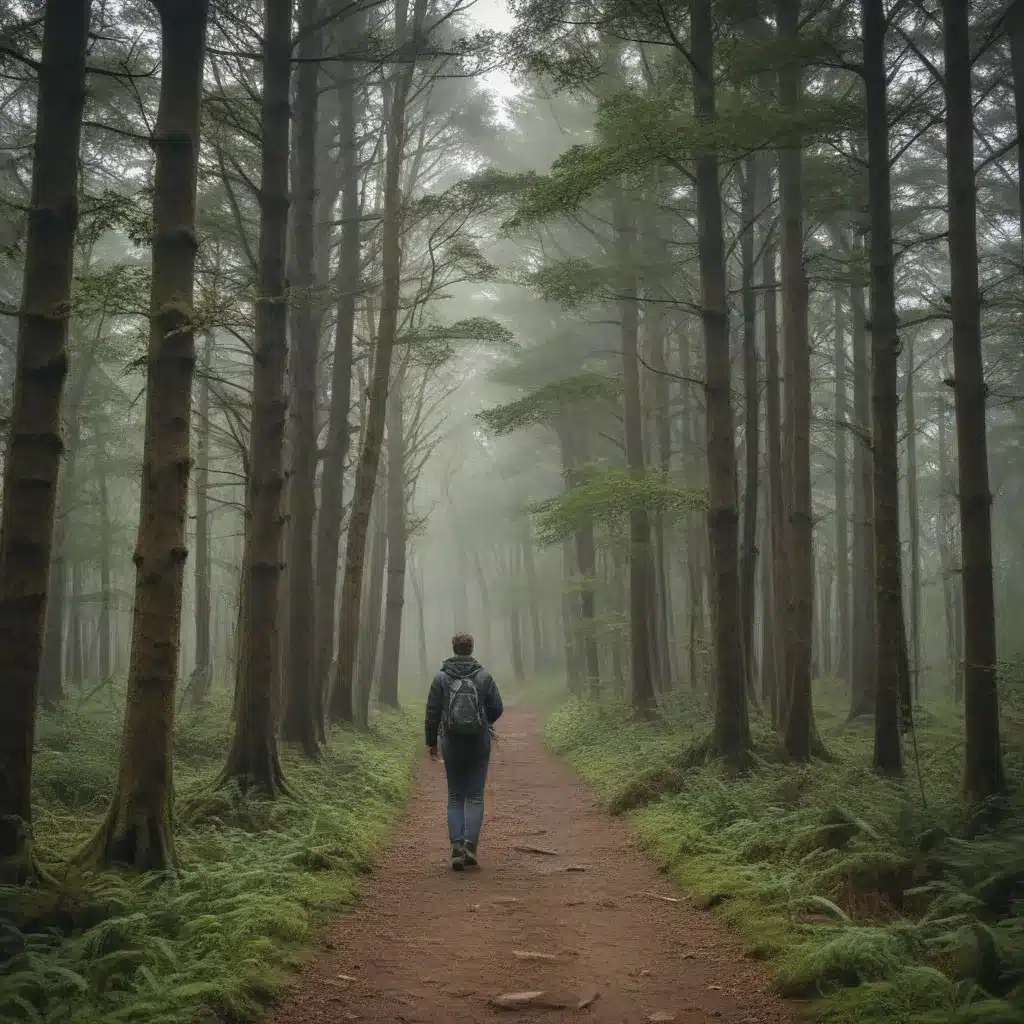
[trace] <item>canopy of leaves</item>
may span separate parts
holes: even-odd
[[[564,493],[534,504],[529,508],[535,519],[538,541],[543,544],[556,544],[575,533],[584,524],[589,522],[615,529],[623,525],[630,513],[638,509],[661,514],[674,522],[684,521],[694,512],[707,507],[706,493],[703,489],[681,488],[669,482],[663,474],[653,472],[637,477],[625,469],[593,466],[583,472],[582,479]]]
[[[546,384],[520,399],[480,412],[477,417],[497,436],[506,435],[531,425],[550,424],[566,414],[568,407],[577,407],[581,403],[598,403],[617,400],[621,392],[621,384],[617,378],[602,376],[595,373],[583,373]]]

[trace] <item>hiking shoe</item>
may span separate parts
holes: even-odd
[[[459,843],[452,844],[451,859],[451,866],[454,871],[462,871],[466,864],[466,856],[463,844]]]
[[[476,844],[466,843],[463,848],[463,859],[465,867],[478,867],[478,862],[476,852]]]

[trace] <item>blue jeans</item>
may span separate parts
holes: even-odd
[[[479,840],[483,818],[483,802],[486,779],[489,764],[490,744],[486,740],[482,743],[474,743],[470,746],[459,746],[450,741],[442,744],[442,753],[445,765],[448,792],[447,820],[451,844],[465,842],[475,847]]]

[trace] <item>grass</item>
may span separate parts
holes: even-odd
[[[41,717],[35,773],[37,852],[59,882],[55,890],[6,889],[0,896],[0,1020],[74,1024],[180,1024],[251,1021],[288,982],[325,916],[354,901],[360,876],[369,871],[408,793],[415,746],[420,739],[418,718],[400,713],[379,714],[368,734],[337,730],[319,763],[286,750],[282,757],[293,796],[276,801],[260,801],[230,790],[211,791],[227,749],[231,699],[222,695],[201,711],[183,716],[175,740],[176,840],[183,871],[178,880],[113,874],[87,877],[61,866],[98,823],[113,785],[120,730],[120,713],[93,700],[86,708]]]
[[[925,804],[912,759],[905,782],[881,779],[871,771],[871,725],[848,724],[839,705],[817,708],[818,727],[835,760],[803,766],[788,764],[778,754],[773,734],[760,723],[754,727],[761,756],[754,771],[734,777],[719,763],[693,763],[692,751],[710,726],[703,709],[680,697],[657,725],[637,723],[623,705],[567,702],[548,719],[546,733],[549,746],[567,759],[593,787],[607,810],[628,814],[643,847],[697,901],[744,938],[752,955],[769,962],[779,994],[810,999],[814,1017],[830,1024],[951,1024],[1024,1022],[1024,816],[1019,803],[998,828],[970,840],[960,797],[962,726],[954,709],[918,714],[918,745]],[[1009,779],[1020,779],[1024,761],[1022,721],[1015,713],[1007,723]]]

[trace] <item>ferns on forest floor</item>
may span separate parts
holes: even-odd
[[[368,871],[408,792],[418,727],[401,713],[383,713],[369,734],[337,730],[318,763],[286,750],[282,754],[292,796],[274,801],[252,799],[230,789],[211,791],[226,749],[231,710],[223,697],[217,704],[182,717],[176,736],[176,843],[184,872],[177,881],[121,875],[86,876],[58,867],[96,827],[113,783],[121,720],[113,708],[96,707],[41,716],[36,764],[36,843],[41,860],[57,872],[57,889],[11,889],[0,892],[0,1020],[46,1022],[50,1024],[186,1024],[193,1021],[250,1020],[285,983],[323,916],[354,898],[358,876]]]
[[[952,710],[918,723],[918,747],[926,802],[923,806],[915,766],[909,765],[906,780],[886,780],[871,772],[871,730],[828,708],[817,709],[818,725],[835,761],[792,766],[779,757],[770,728],[753,725],[760,755],[755,769],[738,777],[704,756],[701,742],[709,725],[704,713],[682,696],[658,724],[638,723],[623,705],[596,706],[572,700],[547,721],[547,743],[575,766],[613,813],[628,812],[642,845],[702,906],[710,909],[746,940],[753,955],[771,962],[781,994],[815,998],[820,1019],[835,1024],[881,1022],[931,1024],[1024,1022],[1024,808],[1017,805],[997,829],[968,840],[960,793],[962,727]],[[1007,776],[1019,779],[1024,761],[1021,721],[1011,723]]]

